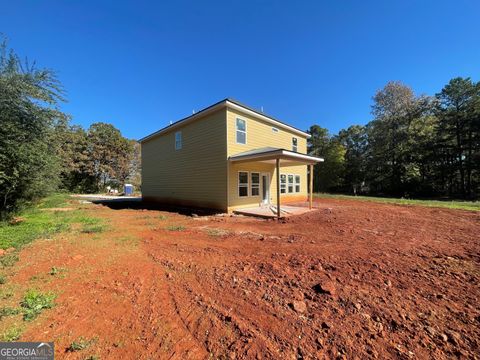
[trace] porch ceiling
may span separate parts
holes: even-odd
[[[283,160],[282,165],[313,164],[324,161],[323,158],[308,155],[279,148],[266,147],[264,148],[255,149],[243,152],[229,157],[229,161],[234,162],[248,162],[255,161],[275,164],[277,159]]]

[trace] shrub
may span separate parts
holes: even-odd
[[[72,352],[79,351],[86,349],[93,344],[96,340],[96,338],[93,338],[89,340],[83,337],[79,337],[79,338],[72,342],[68,348],[67,349],[68,352]]]

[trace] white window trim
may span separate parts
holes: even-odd
[[[250,173],[247,171],[238,171],[237,174],[237,196],[240,198],[245,198],[249,197],[250,178]],[[247,175],[247,183],[240,183],[240,173],[246,173]],[[246,187],[247,189],[247,195],[241,196],[240,193],[240,187]]]
[[[247,120],[239,117],[236,117],[235,120],[235,130],[236,128],[235,136],[235,140],[236,144],[242,145],[246,145],[247,143]],[[245,143],[238,142],[237,136],[237,132],[244,132],[245,134]],[[237,124],[237,120],[241,120],[244,121],[245,125],[245,131],[241,130],[238,130]]]
[[[285,189],[285,192],[280,191],[281,194],[289,194],[300,193],[301,191],[301,176],[297,174],[295,174],[281,173],[281,176],[285,174],[286,180],[285,184],[282,184],[280,180],[280,190]],[[292,188],[292,192],[288,191],[289,185],[289,176],[293,176]],[[300,176],[299,181],[297,184],[296,180],[296,176]],[[300,186],[299,191],[296,191],[296,185]]]
[[[181,150],[183,146],[183,142],[182,131],[178,131],[176,132],[175,133],[175,150]],[[178,142],[177,137],[178,133],[180,135],[180,139]]]
[[[260,180],[261,174],[258,172],[251,172],[249,173],[250,189],[250,196],[253,197],[259,197],[260,195]],[[258,176],[258,183],[254,184],[252,181],[252,178],[251,178],[253,174],[257,174]],[[254,187],[258,189],[258,195],[253,195],[253,191],[252,190]]]

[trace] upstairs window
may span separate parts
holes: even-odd
[[[297,152],[298,146],[297,148],[298,140],[296,137],[293,137],[292,140],[292,151]]]
[[[251,196],[259,196],[260,178],[260,177],[259,173],[251,173],[251,185],[250,183],[251,189]]]
[[[248,195],[248,172],[239,172],[238,175],[238,193],[239,197],[247,197]]]
[[[182,149],[182,132],[180,131],[175,133],[175,150],[178,150]]]
[[[241,144],[246,144],[246,121],[242,119],[238,118],[236,120],[236,143]]]

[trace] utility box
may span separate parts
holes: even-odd
[[[133,185],[131,184],[125,184],[124,187],[124,193],[126,196],[133,195],[134,189]]]

